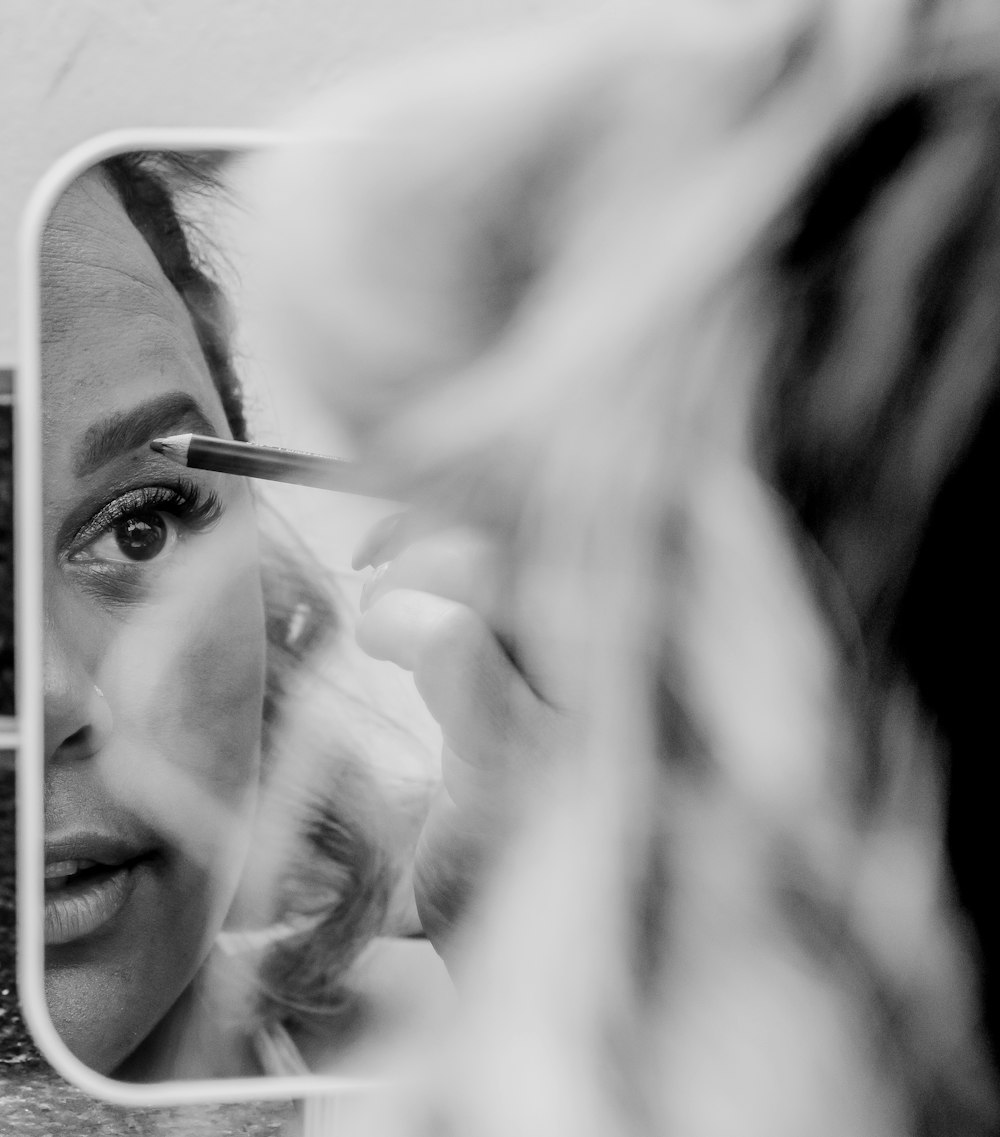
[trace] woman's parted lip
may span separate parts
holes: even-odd
[[[68,943],[92,934],[106,925],[125,905],[136,886],[138,873],[157,850],[142,841],[99,832],[80,832],[48,838],[45,847],[45,874],[46,880],[44,928],[46,946]]]
[[[153,842],[137,837],[127,837],[97,832],[79,832],[70,834],[47,836],[45,843],[45,869],[63,862],[78,861],[88,861],[111,867],[119,866],[153,851]]]

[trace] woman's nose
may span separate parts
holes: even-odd
[[[45,640],[44,683],[45,762],[87,758],[98,752],[110,736],[112,725],[111,712],[106,698],[80,661],[73,659],[49,630]]]

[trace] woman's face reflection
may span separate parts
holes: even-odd
[[[67,1044],[88,1066],[113,1073],[169,1011],[200,966],[229,905],[245,852],[257,786],[264,673],[264,621],[252,501],[243,480],[182,469],[148,448],[151,437],[188,430],[230,436],[223,410],[183,303],[98,171],[75,181],[53,211],[43,241],[43,355],[46,661],[46,990],[52,1021]]]

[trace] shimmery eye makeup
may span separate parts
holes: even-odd
[[[70,539],[63,559],[69,568],[139,582],[136,578],[157,567],[153,562],[166,560],[187,538],[209,531],[222,516],[224,509],[218,494],[204,489],[192,481],[180,480],[174,483],[141,486],[123,493],[107,503],[83,524]]]

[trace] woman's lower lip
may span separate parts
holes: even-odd
[[[125,863],[80,884],[71,884],[60,890],[46,893],[45,902],[44,931],[45,945],[52,946],[68,943],[92,934],[109,922],[125,906],[135,886],[137,866]]]

